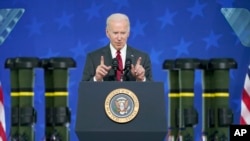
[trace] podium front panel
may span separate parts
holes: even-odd
[[[79,86],[78,100],[77,115],[76,125],[75,130],[80,141],[98,141],[102,140],[109,141],[156,141],[162,141],[166,135],[167,130],[166,107],[163,83],[159,82],[81,82]],[[124,123],[119,123],[114,121],[109,118],[105,111],[105,101],[107,97],[112,91],[117,89],[127,89],[131,91],[135,94],[138,99],[139,103],[139,109],[137,114],[134,119],[128,122]]]

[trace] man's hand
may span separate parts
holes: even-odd
[[[100,64],[96,69],[95,77],[96,81],[102,81],[103,80],[103,76],[104,78],[108,73],[111,68],[111,66],[106,66],[104,63],[104,58],[105,57],[101,56]]]
[[[141,59],[143,58],[139,57],[135,66],[132,64],[131,67],[131,71],[132,75],[136,78],[137,81],[143,81],[145,78],[145,70],[142,66],[141,63]]]

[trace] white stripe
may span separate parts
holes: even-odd
[[[250,96],[250,79],[247,74],[245,80],[244,88],[249,96]]]
[[[250,112],[247,108],[244,102],[242,100],[241,103],[241,117],[247,122],[245,123],[250,125]]]
[[[4,108],[1,102],[0,103],[0,121],[2,124],[4,131],[6,131],[5,122],[5,115]]]

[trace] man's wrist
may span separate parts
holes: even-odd
[[[136,79],[138,80],[135,81],[144,82],[146,81],[146,77],[144,76],[145,77],[141,80]]]
[[[95,75],[93,78],[94,83],[95,82],[97,81]]]
[[[98,80],[97,81],[96,76],[94,76],[93,79],[94,82],[100,81],[104,81],[102,80]]]

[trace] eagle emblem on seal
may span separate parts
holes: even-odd
[[[135,93],[134,94],[131,90],[123,88],[119,88],[110,92],[107,96],[105,100],[104,105],[105,111],[108,117],[112,120],[118,123],[126,123],[134,119],[139,111],[139,101]]]
[[[118,113],[122,115],[127,114],[130,109],[129,102],[128,104],[128,99],[127,99],[124,97],[120,97],[118,98],[117,98],[115,102],[116,108]]]

